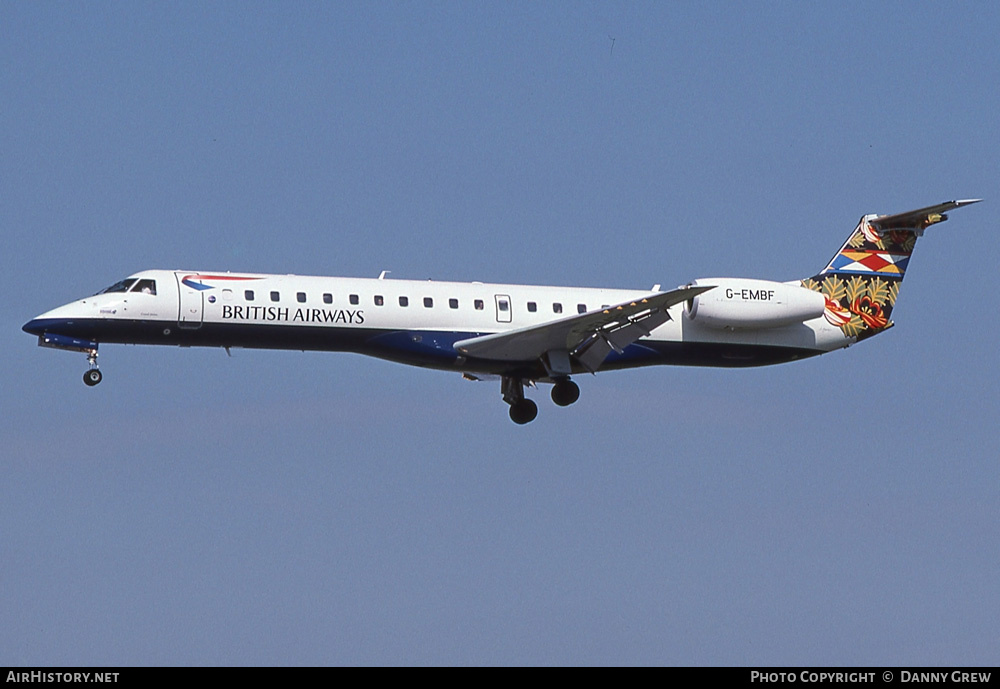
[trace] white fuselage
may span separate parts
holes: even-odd
[[[513,366],[461,356],[451,345],[467,338],[532,327],[653,295],[656,291],[522,285],[209,272],[150,270],[131,275],[132,291],[105,292],[67,304],[34,319],[35,329],[99,342],[344,351],[353,351],[412,364],[463,371],[502,373]],[[602,369],[664,363],[731,366],[758,365],[796,359],[845,346],[851,341],[821,317],[773,328],[705,326],[688,316],[682,303],[669,308],[670,319],[621,353],[612,352]],[[733,290],[718,291],[719,300]],[[148,283],[153,289],[136,289]],[[521,370],[532,362],[521,362]]]
[[[500,377],[502,395],[516,424],[533,421],[538,406],[524,395],[524,388],[538,382],[552,383],[552,401],[561,407],[575,403],[581,392],[571,376],[581,373],[654,365],[745,367],[782,363],[821,354],[873,336],[892,327],[891,315],[916,241],[927,227],[947,220],[946,211],[976,203],[977,199],[950,201],[894,215],[865,214],[821,272],[800,281],[781,282],[739,278],[706,278],[669,290],[631,290],[549,286],[151,270],[135,274],[95,295],[46,312],[22,326],[43,346],[86,353],[90,367],[83,380],[90,387],[102,382],[96,354],[100,343],[117,343],[355,352],[418,366],[461,372],[468,378]]]

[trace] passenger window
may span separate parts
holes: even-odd
[[[408,297],[404,296],[400,296],[399,299],[399,305],[402,307],[407,307],[408,305]]]
[[[232,301],[234,297],[233,292],[231,289],[226,288],[222,290],[223,300],[228,301]]]
[[[426,297],[423,299],[423,303],[426,308],[432,308],[433,306],[433,299],[429,297]]]
[[[375,295],[374,298],[374,304],[377,306],[383,306],[384,304],[384,299],[382,295]]]
[[[297,295],[297,301],[300,303],[305,303],[306,301],[306,294],[303,292],[298,292]]]
[[[326,304],[332,304],[333,302],[333,295],[329,293],[324,293],[323,296],[323,302]]]
[[[552,307],[553,311],[553,313],[560,314],[563,312],[563,307],[561,303],[553,303]]]
[[[255,296],[253,290],[245,290],[244,294],[246,302],[247,301],[254,301]]]
[[[354,305],[358,305],[359,303],[359,296],[356,294],[352,294],[349,296],[349,300],[350,304]]]
[[[270,294],[270,298],[272,302],[278,302],[280,298],[280,295],[278,291],[271,291]]]
[[[450,299],[449,300],[449,307],[452,309],[457,309],[459,308],[459,304],[458,299],[452,298]]]
[[[577,307],[578,313],[581,314],[586,313],[587,309],[585,304],[578,304]]]
[[[475,300],[474,301],[474,306],[475,310],[483,310],[484,308],[484,304],[483,300],[477,299]]]
[[[537,310],[537,304],[534,302],[528,302],[527,305],[527,310],[532,313],[536,312]]]
[[[506,299],[502,299],[498,301],[498,309],[502,312],[507,312],[509,309],[509,304]]]
[[[139,279],[132,287],[129,291],[132,292],[136,292],[146,294],[155,295],[156,293],[155,281],[151,279]]]

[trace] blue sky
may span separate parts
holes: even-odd
[[[0,392],[0,583],[0,665],[233,664],[994,664],[997,647],[1000,492],[995,306],[986,298],[999,247],[991,210],[998,201],[1000,16],[988,3],[628,3],[0,3],[0,225],[4,233],[0,343],[11,357]],[[83,386],[84,356],[41,349],[19,327],[31,317],[147,268],[374,276],[642,288],[720,275],[794,280],[822,269],[864,212],[891,213],[967,196],[987,199],[927,232],[911,262],[890,332],[851,349],[784,366],[744,371],[662,368],[581,377],[582,400],[568,410],[554,407],[542,389],[538,421],[521,428],[510,423],[497,386],[351,355],[108,346],[101,351],[103,385]]]

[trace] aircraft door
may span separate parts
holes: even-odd
[[[182,328],[196,329],[201,327],[203,321],[204,301],[204,291],[194,286],[200,284],[193,279],[197,277],[181,273],[175,273],[178,289],[179,298],[178,317],[178,326]]]
[[[508,295],[501,295],[495,295],[496,309],[496,314],[497,322],[504,323],[510,323],[512,320],[512,309],[511,300]]]

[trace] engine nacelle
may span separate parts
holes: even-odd
[[[824,315],[825,298],[822,294],[797,285],[762,280],[733,278],[711,278],[693,281],[692,286],[715,286],[715,288],[696,296],[685,304],[684,315],[692,321],[707,327],[723,329],[757,329],[781,327],[803,322]]]

